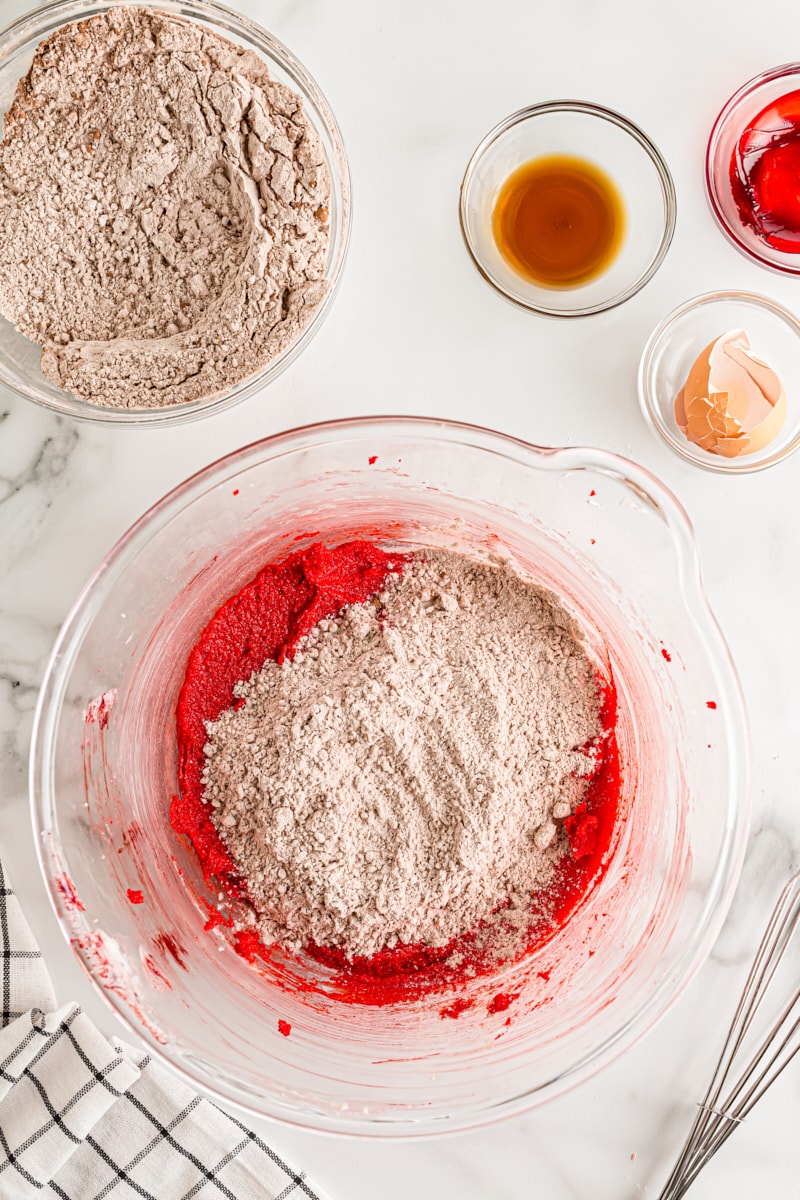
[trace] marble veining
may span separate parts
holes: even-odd
[[[11,541],[11,555],[27,541],[43,518],[43,514],[57,499],[59,485],[64,482],[71,458],[79,442],[80,435],[75,423],[52,414],[38,413],[32,421],[29,405],[18,398],[2,393],[5,402],[0,410],[0,509],[4,528],[15,527],[21,538],[17,546]],[[5,556],[8,552],[6,542],[3,548]]]

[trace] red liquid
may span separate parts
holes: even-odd
[[[778,251],[793,254],[800,254],[800,90],[796,90],[773,102],[761,111],[740,135],[733,152],[730,165],[730,184],[742,223],[752,229],[758,237]]]

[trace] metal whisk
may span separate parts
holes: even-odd
[[[800,923],[800,870],[784,887],[767,926],[753,963],[712,1080],[681,1154],[657,1200],[677,1200],[685,1195],[699,1173],[800,1050],[800,968],[795,964],[789,987],[789,999],[784,997],[776,1015],[770,1015],[766,1032],[756,1033],[751,1028]]]

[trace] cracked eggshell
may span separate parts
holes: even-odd
[[[729,457],[735,457],[760,451],[778,435],[786,417],[787,403],[785,392],[775,371],[751,352],[749,338],[745,330],[733,330],[712,341],[701,353],[692,365],[685,384],[676,397],[674,409],[677,424],[688,439],[707,451]]]

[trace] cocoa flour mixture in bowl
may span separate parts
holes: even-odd
[[[369,1003],[406,1000],[488,973],[533,950],[549,938],[604,869],[618,808],[619,776],[612,684],[589,656],[576,623],[554,595],[528,581],[505,558],[482,560],[434,547],[388,551],[362,538],[330,546],[318,542],[264,568],[212,617],[191,653],[177,706],[180,796],[172,805],[172,825],[190,838],[205,869],[225,888],[225,903],[217,906],[238,936],[248,935],[249,956],[269,957],[275,945],[341,964],[343,989]]]
[[[328,308],[343,265],[348,233],[349,181],[340,135],[329,109],[313,81],[285,48],[246,19],[214,3],[104,7],[62,1],[27,15],[0,35],[0,100],[5,112],[0,161],[0,379],[33,399],[74,415],[145,424],[179,421],[225,407],[269,381],[301,351]]]
[[[247,1108],[317,1129],[395,1136],[469,1127],[544,1101],[587,1077],[634,1041],[669,1007],[704,959],[724,918],[739,871],[747,828],[747,731],[735,673],[703,595],[692,533],[675,499],[647,471],[599,450],[537,448],[488,431],[438,421],[388,418],[339,422],[278,435],[222,459],[167,496],[122,539],[85,590],[61,633],[41,694],[33,746],[33,801],[44,873],[62,926],[87,971],[116,1013],[185,1078]]]

